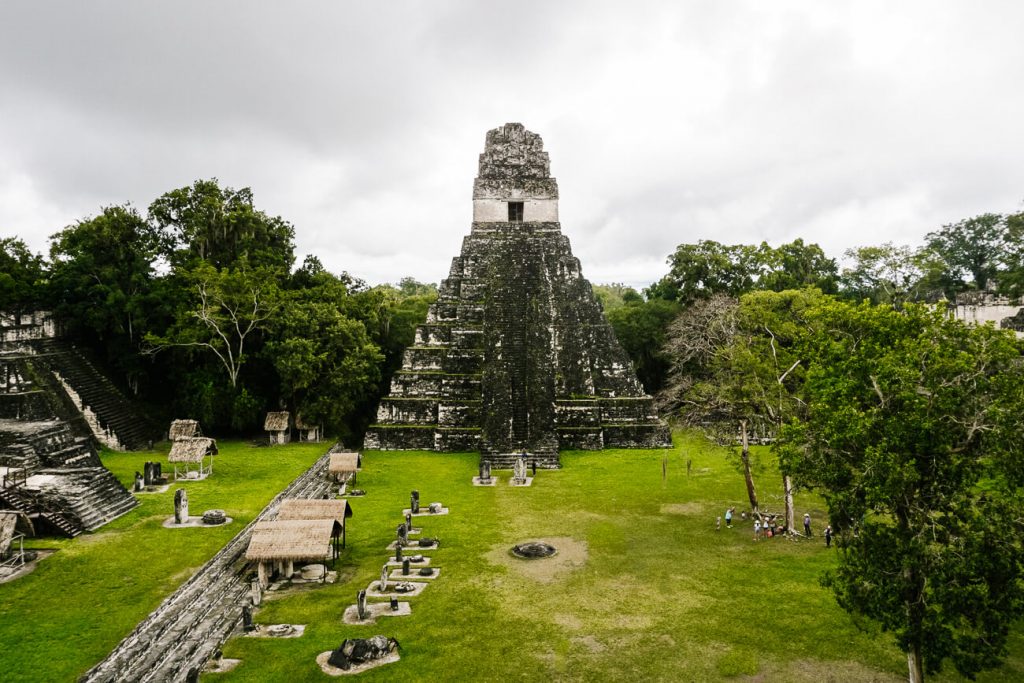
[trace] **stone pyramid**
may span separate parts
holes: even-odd
[[[559,449],[644,448],[670,446],[668,427],[657,418],[629,360],[616,339],[558,223],[558,191],[541,138],[516,122],[488,131],[474,186],[473,226],[441,287],[437,299],[392,381],[390,395],[380,402],[376,423],[366,432],[366,449],[420,449],[440,451],[478,451],[496,468],[508,468],[523,452],[540,467],[559,467]]]

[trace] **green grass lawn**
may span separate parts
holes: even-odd
[[[346,638],[385,633],[402,643],[402,661],[361,674],[362,680],[663,680],[852,681],[905,680],[905,659],[886,634],[860,631],[817,581],[834,560],[819,537],[811,541],[752,541],[752,527],[715,530],[715,518],[729,505],[744,506],[744,481],[720,450],[697,438],[685,438],[671,451],[564,452],[561,472],[541,472],[530,489],[471,487],[478,456],[367,452],[359,482],[368,497],[353,501],[349,548],[338,584],[302,591],[265,604],[256,616],[259,623],[307,623],[306,635],[297,640],[233,639],[224,654],[244,661],[233,673],[209,675],[208,680],[241,681],[330,680],[319,672],[314,657]],[[412,488],[420,489],[424,504],[437,500],[451,507],[451,515],[423,520],[425,534],[440,536],[443,546],[431,554],[442,573],[413,603],[412,616],[379,620],[375,626],[344,626],[341,613],[378,574]],[[509,557],[507,549],[517,541],[536,538],[558,539],[561,555],[535,564]],[[769,462],[757,481],[763,507],[781,510],[781,480]],[[982,678],[993,681],[1022,680],[1022,643],[1015,639],[1015,658],[1002,670]],[[799,496],[798,515],[809,510],[818,529],[825,513],[818,498]],[[662,480],[662,458],[669,456],[668,480]],[[685,459],[693,459],[692,475],[687,477]]]
[[[183,484],[188,491],[190,512],[194,515],[211,508],[223,508],[235,521],[221,528],[165,529],[160,525],[173,513],[174,484],[165,493],[141,495],[140,506],[96,532],[73,539],[41,539],[26,543],[27,547],[54,548],[59,551],[42,561],[34,573],[0,587],[0,681],[73,681],[100,660],[153,609],[251,520],[277,493],[328,449],[326,444],[296,444],[272,448],[255,448],[243,443],[221,443],[211,479]],[[162,460],[166,474],[167,443],[162,450],[146,453],[102,453],[103,461],[127,487],[146,460]]]
[[[715,530],[715,519],[728,505],[745,506],[743,479],[722,452],[696,437],[683,437],[672,450],[562,453],[563,470],[539,472],[532,488],[509,488],[507,471],[496,488],[472,488],[478,455],[366,451],[358,484],[368,495],[355,501],[338,583],[274,596],[256,612],[256,622],[307,624],[304,637],[285,640],[235,638],[224,647],[225,656],[244,660],[234,672],[204,676],[209,681],[286,681],[331,680],[319,671],[314,658],[347,638],[384,633],[402,642],[402,661],[360,675],[361,680],[432,680],[905,681],[905,659],[886,634],[860,630],[817,581],[835,559],[821,540],[753,542],[751,527]],[[172,493],[168,491],[99,533],[72,541],[43,544],[62,548],[30,577],[0,587],[0,642],[18,644],[0,651],[3,680],[71,680],[99,658],[238,529],[168,531],[158,525],[172,510]],[[441,537],[442,548],[429,552],[442,575],[414,599],[412,616],[380,619],[375,626],[345,626],[340,619],[345,608],[378,575],[410,491],[419,488],[423,505],[438,500],[451,508],[451,515],[417,519],[427,535]],[[320,453],[324,447],[267,449],[225,444],[211,481],[189,485],[192,511],[220,505],[242,523]],[[559,556],[530,563],[510,557],[507,549],[516,542],[537,538],[555,539]],[[1024,644],[1018,634],[1011,643],[1012,657],[1003,668],[979,677],[987,682],[1024,679]],[[781,481],[769,462],[756,479],[763,508],[781,509]],[[125,482],[146,457],[107,455],[106,460]],[[798,495],[798,515],[809,510],[818,531],[825,514],[818,499]],[[668,478],[662,479],[662,458],[669,457]],[[961,680],[950,672],[934,680]],[[686,476],[686,459],[692,459],[692,475]]]

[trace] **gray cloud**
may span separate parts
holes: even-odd
[[[523,2],[510,6],[465,1],[364,3],[124,2],[4,3],[0,15],[0,235],[22,235],[37,251],[46,249],[46,236],[106,205],[130,201],[143,208],[161,193],[206,177],[253,188],[258,206],[295,224],[300,253],[317,253],[328,266],[380,282],[410,275],[433,282],[443,277],[469,228],[471,186],[487,129],[518,120],[544,137],[560,187],[563,227],[591,280],[647,284],[665,272],[665,259],[680,242],[713,239],[729,242],[811,240],[836,256],[850,246],[892,240],[917,243],[926,231],[979,212],[1017,210],[1024,195],[1024,138],[1019,133],[1024,114],[1024,44],[1018,39],[1024,8],[1018,3],[857,3],[844,6],[790,2],[689,3]]]

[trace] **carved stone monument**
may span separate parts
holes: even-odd
[[[412,514],[417,514],[419,511],[419,494],[418,490],[413,490],[411,494],[410,503],[410,509]]]
[[[401,563],[403,558],[403,550],[401,544],[396,544],[395,551],[395,561]]]
[[[402,576],[408,576],[410,572],[410,560],[407,558],[402,560]]]
[[[527,477],[526,464],[524,459],[520,457],[515,461],[513,471],[513,483],[517,485],[525,485]]]
[[[136,470],[134,480],[134,486],[133,491],[138,492],[143,491],[145,487],[145,483],[143,475]]]
[[[331,652],[327,662],[330,666],[347,671],[356,665],[387,658],[398,649],[398,641],[393,638],[389,638],[382,635],[377,635],[367,639],[345,639],[338,648]]]
[[[357,594],[357,613],[359,620],[365,620],[368,616],[366,601],[366,590],[360,590]]]
[[[406,546],[409,544],[408,529],[404,523],[398,525],[396,533],[397,537],[396,543],[402,546]]]
[[[559,190],[540,136],[513,122],[488,132],[473,188],[473,226],[428,312],[427,322],[417,329],[415,344],[404,354],[402,370],[394,375],[388,397],[379,403],[377,422],[367,430],[365,446],[376,449],[427,449],[441,451],[481,451],[482,458],[498,468],[510,468],[517,454],[524,449],[535,455],[538,467],[559,467],[558,449],[645,448],[671,446],[669,429],[658,417],[605,316],[558,221]]]
[[[246,632],[251,632],[257,629],[253,621],[252,608],[248,606],[244,606],[242,611],[243,621],[243,627]]]
[[[180,488],[175,491],[174,502],[174,512],[175,524],[186,524],[189,520],[189,513],[187,492],[185,488]]]
[[[258,579],[253,579],[251,583],[251,599],[253,606],[258,607],[262,601],[262,587]]]
[[[384,564],[382,567],[380,578],[378,585],[378,591],[383,593],[387,591],[388,575],[388,565]]]
[[[408,532],[412,532],[413,528],[412,521],[412,514],[405,514],[405,521]]]

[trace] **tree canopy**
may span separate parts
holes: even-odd
[[[839,565],[826,579],[843,608],[876,621],[895,636],[898,646],[907,652],[911,681],[922,681],[925,672],[937,672],[947,659],[967,677],[999,663],[1010,627],[1024,610],[1020,464],[1024,425],[1008,416],[1024,412],[1024,374],[1019,347],[1012,334],[987,327],[969,327],[925,306],[887,307],[831,301],[816,308],[799,352],[808,364],[805,391],[807,416],[783,428],[783,463],[799,482],[819,490],[826,500],[832,525],[838,530]]]

